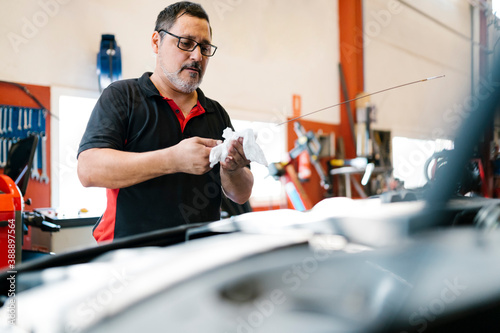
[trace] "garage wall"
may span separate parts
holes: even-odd
[[[220,101],[230,112],[242,114],[250,113],[262,121],[272,121],[291,114],[292,94],[301,94],[303,111],[318,109],[338,102],[337,64],[338,60],[338,31],[337,0],[201,0],[200,2],[210,15],[214,33],[213,43],[219,47],[216,56],[212,58],[202,87],[208,95]],[[110,33],[115,35],[122,52],[123,78],[139,77],[144,71],[152,71],[155,61],[150,46],[150,38],[158,12],[173,1],[148,0],[143,2],[128,0],[17,0],[0,2],[0,77],[4,80],[94,91],[98,90],[96,75],[96,58],[102,33]],[[327,113],[315,115],[310,119],[336,123],[339,119],[337,109]]]
[[[445,74],[445,78],[406,87],[371,97],[377,109],[377,121],[374,127],[379,129],[390,130],[394,136],[403,136],[417,138],[448,138],[458,126],[459,108],[465,103],[470,95],[472,74],[471,63],[471,7],[468,1],[462,0],[364,0],[365,90],[369,92],[425,78]]]
[[[337,0],[199,0],[210,14],[214,31],[214,43],[220,47],[211,63],[202,87],[208,95],[219,100],[233,115],[249,117],[254,120],[273,121],[291,114],[292,93],[302,95],[302,112],[308,112],[339,102],[338,66],[339,62]],[[365,50],[365,91],[370,92],[430,76],[445,74],[447,78],[400,89],[371,98],[378,109],[377,129],[390,130],[395,135],[423,138],[446,136],[456,127],[455,105],[464,101],[471,91],[470,2],[466,0],[363,0],[365,29],[363,35]],[[136,77],[153,68],[154,61],[149,42],[157,12],[173,1],[150,0],[143,2],[128,0],[19,0],[0,2],[0,75],[2,79],[34,84],[97,91],[95,60],[102,32],[115,34],[122,51],[124,78]],[[311,116],[308,120],[339,123],[339,109],[332,109]],[[429,129],[428,124],[439,120],[438,129]]]

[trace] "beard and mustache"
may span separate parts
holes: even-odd
[[[199,62],[193,62],[188,64],[183,65],[179,70],[172,72],[167,71],[164,67],[160,65],[160,67],[167,78],[178,90],[184,93],[191,93],[195,91],[200,85],[203,77],[201,65]],[[189,68],[198,71],[195,73],[189,73],[189,78],[190,79],[186,80],[180,77],[180,73],[184,70]]]

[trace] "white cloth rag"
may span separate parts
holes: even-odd
[[[223,132],[223,137],[225,140],[224,142],[211,149],[209,159],[210,163],[210,167],[212,167],[219,162],[223,161],[227,158],[228,154],[228,149],[229,145],[232,141],[236,140],[241,137],[243,138],[243,147],[244,153],[247,159],[251,161],[259,163],[267,167],[268,163],[262,150],[256,141],[256,136],[254,134],[252,129],[248,129],[241,131],[234,132],[231,128],[226,128]]]

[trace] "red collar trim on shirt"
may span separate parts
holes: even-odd
[[[178,106],[173,100],[166,97],[163,98],[166,100],[176,116],[180,123],[182,132],[183,132],[189,120],[204,113],[205,113],[205,110],[202,106],[198,99],[197,103],[191,110],[187,117],[184,117],[184,115]]]

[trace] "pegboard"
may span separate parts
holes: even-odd
[[[3,148],[8,148],[12,143],[29,135],[39,135],[39,143],[37,151],[37,156],[35,165],[39,175],[39,178],[34,177],[30,179],[24,200],[31,199],[32,204],[24,208],[27,212],[37,208],[51,207],[51,196],[50,177],[51,173],[50,156],[50,87],[0,81],[0,112],[1,116],[0,129],[0,172],[3,173],[3,164],[6,159]],[[46,178],[41,178],[43,171],[43,158],[42,154],[45,154],[45,170]]]
[[[0,168],[4,168],[6,164],[9,152],[12,145],[17,142],[30,136],[38,136],[38,145],[34,156],[32,169],[30,171],[30,178],[34,181],[49,182],[49,178],[47,166],[46,139],[46,119],[47,113],[46,109],[21,107],[10,105],[0,105]]]

